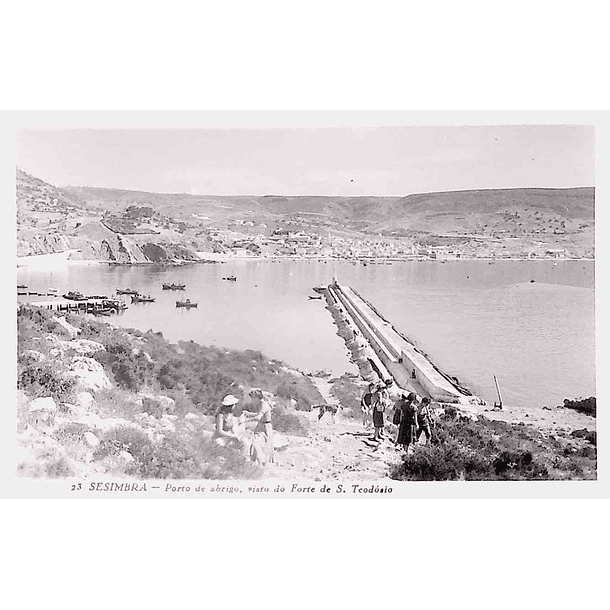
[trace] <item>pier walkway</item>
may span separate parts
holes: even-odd
[[[420,395],[428,395],[435,401],[468,405],[484,404],[484,402],[456,383],[429,361],[427,357],[394,328],[375,308],[350,287],[343,286],[335,282],[327,287],[326,292],[327,302],[344,338],[348,344],[360,335],[376,357],[369,360],[373,368],[379,368],[376,361],[382,365],[382,378],[386,373],[394,379],[398,386],[408,391],[414,391]]]

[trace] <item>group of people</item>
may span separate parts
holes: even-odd
[[[393,406],[392,422],[398,426],[397,436],[394,441],[395,445],[407,451],[410,445],[418,441],[423,433],[426,437],[426,442],[430,441],[432,434],[431,430],[433,421],[429,397],[423,397],[420,402],[414,392],[400,393],[398,398],[395,402],[391,395],[394,383],[390,379],[377,384],[371,382],[361,400],[361,409],[363,413],[363,425],[367,428],[372,424],[374,428],[373,440],[377,442],[384,440],[385,418]]]
[[[236,412],[239,399],[233,395],[225,396],[220,406],[215,413],[215,430],[213,438],[217,444],[239,448],[243,456],[250,459],[257,464],[263,466],[274,461],[273,430],[271,415],[272,407],[270,402],[260,388],[253,388],[249,393],[252,410],[243,408],[239,417]]]

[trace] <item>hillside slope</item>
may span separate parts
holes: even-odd
[[[56,251],[69,247],[82,249],[82,257],[121,262],[146,262],[148,257],[141,247],[149,242],[161,247],[182,246],[176,249],[169,248],[162,259],[194,260],[196,251],[215,251],[208,237],[208,231],[249,224],[253,229],[241,230],[245,235],[269,235],[274,229],[301,230],[324,237],[332,236],[363,241],[381,237],[431,246],[470,243],[489,244],[497,254],[505,244],[512,251],[544,253],[548,249],[564,250],[568,257],[594,257],[595,188],[552,189],[534,188],[460,191],[414,194],[403,197],[223,196],[157,193],[88,187],[53,187],[18,170],[17,194],[18,208],[18,241],[20,255]],[[115,236],[107,247],[79,226],[102,221],[127,241],[126,256]],[[128,210],[147,210],[147,216],[135,220],[140,223],[132,231],[125,229]]]
[[[57,188],[18,169],[16,184],[17,236],[17,256],[39,255],[73,250],[70,259],[97,260],[122,264],[147,263],[168,263],[199,260],[196,251],[210,251],[211,247],[204,238],[198,239],[191,235],[184,235],[179,224],[168,218],[157,215],[146,216],[146,210],[132,209],[116,216],[111,215],[104,206],[96,207],[68,189]]]
[[[536,426],[523,420],[515,423],[463,417],[448,405],[435,406],[435,425],[431,445],[415,444],[406,455],[393,446],[397,426],[386,424],[387,439],[379,444],[371,442],[371,431],[363,428],[360,409],[362,382],[348,375],[330,380],[309,377],[250,349],[243,352],[197,345],[193,342],[169,343],[158,333],[116,328],[85,315],[56,316],[48,310],[24,306],[18,310],[17,467],[18,476],[46,478],[109,476],[134,480],[159,479],[235,479],[270,478],[295,481],[343,480],[364,484],[390,477],[399,480],[523,480],[596,479],[596,419],[583,415],[574,420],[580,427],[559,425]],[[238,409],[250,407],[248,392],[253,386],[262,388],[274,406],[272,412],[276,452],[275,462],[261,469],[237,449],[217,445],[212,439],[215,409],[228,392],[240,398]],[[320,419],[315,405],[333,403],[339,408],[335,418],[327,413]],[[251,436],[245,423],[241,433],[246,440]]]

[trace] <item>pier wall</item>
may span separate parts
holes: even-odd
[[[351,326],[356,327],[385,368],[391,375],[402,389],[417,389],[416,393],[428,394],[434,401],[463,404],[478,404],[482,402],[478,397],[467,395],[454,386],[433,366],[431,362],[403,337],[369,305],[350,288],[334,283],[328,287],[328,301],[345,310],[339,316],[344,315]]]

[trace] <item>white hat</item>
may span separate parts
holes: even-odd
[[[240,401],[235,396],[231,395],[226,395],[222,402],[223,407],[224,406],[232,406],[238,403]]]

